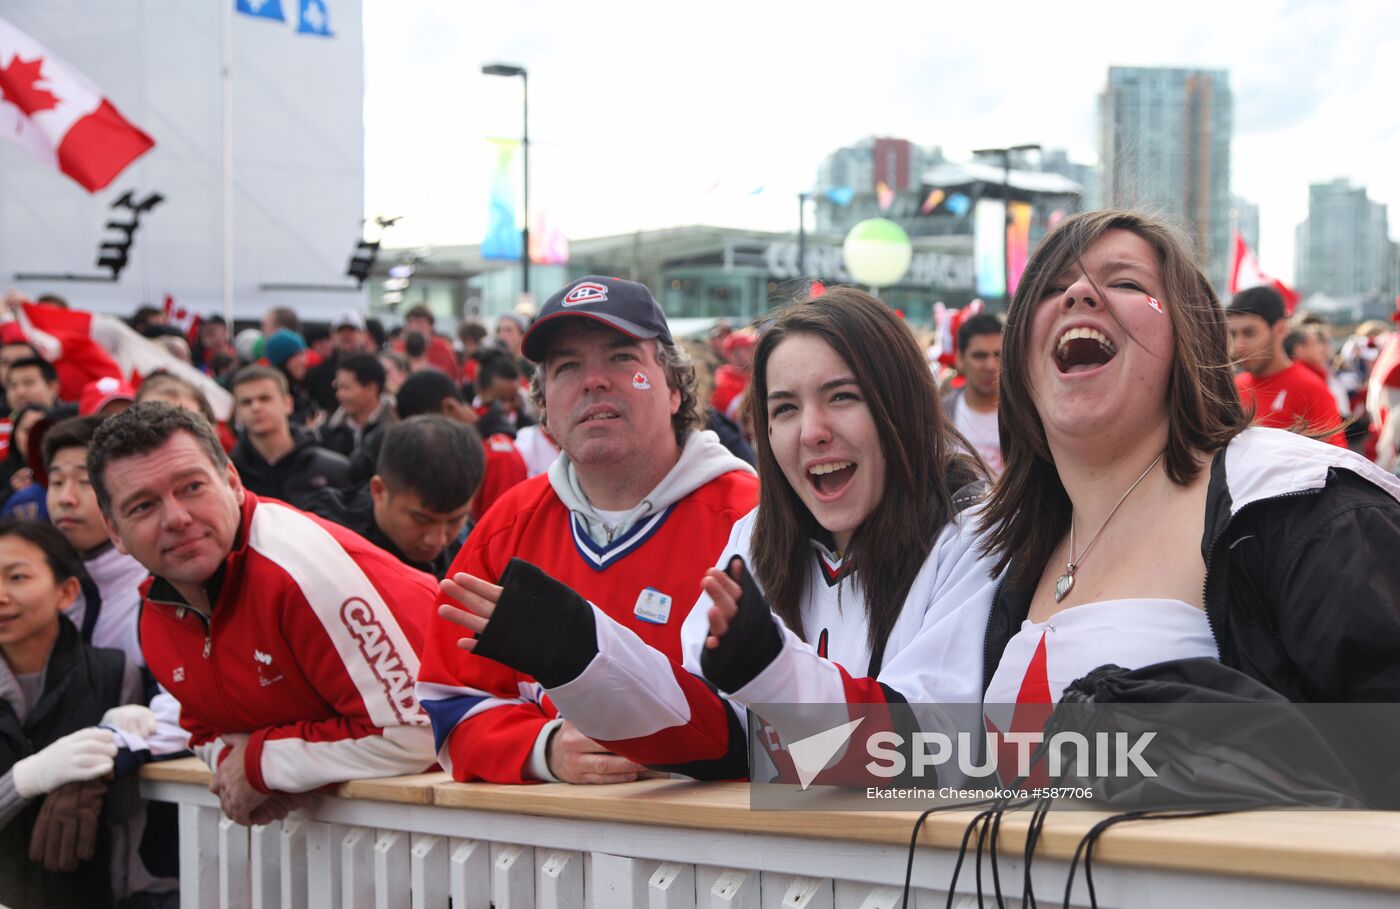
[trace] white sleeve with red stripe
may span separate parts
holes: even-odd
[[[883,667],[876,678],[852,676],[844,667],[818,655],[816,649],[778,622],[785,643],[777,658],[731,698],[748,709],[763,703],[859,703],[888,701],[891,694],[910,703],[980,703],[982,672],[982,645],[996,581],[991,575],[993,563],[978,552],[977,510],[969,510],[945,526],[913,584],[900,617],[887,642]],[[709,595],[702,595],[682,631],[685,665],[694,672],[700,672],[700,656],[708,630]]]
[[[287,573],[298,589],[302,603],[294,593],[282,616],[283,632],[297,643],[300,668],[339,717],[260,729],[251,736],[247,753],[247,776],[253,786],[263,791],[301,792],[350,779],[420,773],[435,763],[434,743],[429,721],[413,693],[419,669],[419,656],[393,613],[363,570],[325,529],[297,510],[266,502],[258,506],[249,529],[249,547]]]
[[[593,610],[598,651],[582,674],[565,684],[546,690],[552,702],[584,735],[639,763],[705,778],[734,778],[743,774],[734,772],[746,751],[746,714],[698,676],[698,668],[681,667],[594,606]],[[723,566],[735,553],[748,558],[748,542],[754,516],[752,512],[735,524],[718,563]],[[619,698],[624,699],[627,709],[619,709]]]
[[[180,726],[180,703],[162,687],[153,698],[149,706],[156,720],[156,732],[145,741],[154,755],[164,755],[177,754],[190,748],[190,733]]]
[[[780,624],[785,643],[777,659],[731,698],[722,695],[701,678],[700,657],[708,631],[709,596],[703,594],[682,626],[683,667],[679,667],[594,607],[598,653],[580,676],[547,692],[556,705],[584,734],[637,761],[654,766],[722,759],[724,751],[737,748],[732,729],[746,725],[746,708],[767,703],[876,703],[899,699],[912,703],[979,703],[981,694],[982,644],[997,579],[991,576],[992,562],[978,554],[975,512],[965,512],[944,528],[911,589],[904,614],[891,633],[882,670],[876,678],[853,676]],[[749,559],[754,514],[736,523],[718,565],[724,567],[735,554]],[[627,709],[618,710],[620,693],[625,693]]]
[[[204,762],[212,772],[217,770],[228,745],[220,738],[213,738],[197,746],[191,746],[196,756]]]
[[[639,763],[702,778],[742,778],[743,770],[736,772],[746,745],[746,718],[709,685],[642,641],[635,633],[611,619],[595,606],[593,610],[599,651],[581,675],[567,683],[546,691],[561,713],[590,738]],[[728,759],[734,760],[725,771],[717,770]]]

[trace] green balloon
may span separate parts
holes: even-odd
[[[843,254],[847,271],[857,283],[872,287],[886,287],[897,283],[907,272],[912,259],[912,245],[905,231],[895,222],[881,217],[860,222],[851,228],[843,244]]]

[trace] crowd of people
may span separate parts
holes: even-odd
[[[1205,687],[1227,672],[1297,702],[1400,701],[1400,484],[1390,466],[1399,432],[1383,420],[1400,396],[1400,351],[1374,337],[1368,383],[1337,381],[1326,323],[1288,314],[1273,290],[1246,290],[1222,305],[1179,236],[1151,216],[1106,210],[1071,216],[1038,244],[1004,318],[976,314],[956,328],[956,374],[942,375],[904,319],[864,292],[839,286],[790,302],[747,328],[719,327],[703,345],[675,338],[652,292],[634,281],[588,275],[560,289],[529,319],[514,313],[443,336],[427,308],[412,309],[393,333],[351,311],[317,334],[284,308],[238,334],[211,317],[190,337],[143,308],[132,325],[232,395],[232,417],[220,421],[196,383],[176,372],[94,379],[73,402],[60,399],[57,369],[13,322],[0,335],[6,501],[0,544],[0,904],[167,906],[178,886],[173,813],[131,798],[134,767],[192,751],[207,763],[224,813],[239,824],[268,824],[298,809],[309,795],[346,780],[445,770],[460,782],[613,784],[660,772],[727,781],[750,775],[748,724],[781,703],[1054,705],[1068,687],[1103,665],[1172,672]],[[1399,734],[1379,733],[1376,754],[1400,758]]]

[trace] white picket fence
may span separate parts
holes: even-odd
[[[655,782],[616,787],[509,787],[450,784],[444,774],[347,784],[337,796],[321,797],[280,823],[248,829],[223,818],[201,766],[192,760],[147,768],[142,784],[146,797],[179,804],[181,897],[183,907],[434,907],[515,909],[569,907],[880,909],[900,906],[912,814],[749,812],[743,786]],[[1182,835],[1184,820],[1156,830],[1119,828],[1106,835],[1094,866],[1099,907],[1393,907],[1400,904],[1400,814],[1273,814],[1272,818],[1201,819],[1200,835]],[[965,818],[933,817],[915,855],[913,907],[943,907]],[[1040,904],[1061,905],[1069,855],[1091,819],[1065,811],[1048,824],[1032,871]],[[1000,874],[1007,906],[1020,906],[1024,819],[1004,824]],[[972,856],[963,867],[953,906],[978,906]],[[987,905],[995,906],[990,868],[984,860],[982,876]],[[1318,838],[1314,853],[1297,842],[1299,830]],[[1081,869],[1074,905],[1088,905]]]

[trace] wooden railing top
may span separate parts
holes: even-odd
[[[1095,850],[1095,862],[1189,872],[1252,876],[1291,881],[1359,886],[1400,891],[1400,812],[1260,811],[1198,818],[1129,822],[1106,831]],[[335,793],[341,798],[564,818],[906,845],[917,815],[911,812],[793,811],[750,811],[747,784],[652,780],[606,786],[460,784],[443,772],[343,783]],[[1051,811],[1037,847],[1037,856],[1068,859],[1089,827],[1108,815],[1100,811]],[[931,814],[920,832],[921,845],[956,850],[973,811]],[[150,764],[141,771],[146,779],[207,786],[210,773],[197,758]],[[1021,854],[1029,814],[1020,812],[1006,814],[998,835],[1005,854]]]

